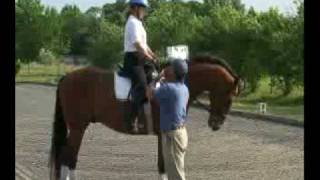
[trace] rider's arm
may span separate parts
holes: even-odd
[[[149,54],[154,58],[152,59],[157,59],[157,58],[153,52],[150,48],[151,47],[147,46],[147,50]]]
[[[152,60],[153,60],[153,56],[149,53],[148,49],[143,48],[140,42],[138,41],[134,43],[135,46],[138,51],[138,52],[142,53],[145,57],[148,57],[145,59]]]

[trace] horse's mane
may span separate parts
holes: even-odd
[[[227,61],[223,59],[216,56],[215,56],[208,54],[203,54],[201,55],[197,55],[191,58],[191,62],[194,63],[206,63],[215,65],[219,65],[225,68],[233,77],[237,79],[239,78],[238,76],[227,62]]]

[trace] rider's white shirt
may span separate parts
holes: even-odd
[[[136,48],[133,43],[140,42],[143,48],[147,49],[148,45],[147,44],[147,38],[145,29],[143,26],[142,22],[134,16],[132,15],[130,15],[127,21],[125,26],[124,43],[124,52],[134,52],[138,50]]]

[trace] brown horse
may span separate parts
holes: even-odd
[[[101,123],[114,130],[122,133],[126,132],[123,125],[123,113],[119,110],[122,103],[115,98],[114,87],[114,76],[113,72],[108,71],[94,67],[88,67],[70,73],[60,80],[57,88],[55,114],[55,119],[53,125],[53,132],[50,158],[49,162],[50,174],[50,179],[59,179],[74,178],[74,171],[76,167],[77,159],[79,150],[84,133],[89,124],[97,122]],[[213,130],[218,130],[225,120],[232,103],[232,98],[239,94],[239,79],[227,64],[222,60],[209,56],[196,56],[190,60],[189,67],[189,73],[187,78],[190,94],[189,106],[202,92],[209,91],[210,105],[208,110],[210,114],[208,124]],[[159,108],[158,103],[152,100],[152,113],[155,135],[158,135],[158,168],[160,175],[165,173],[162,153],[160,132],[159,129]],[[166,67],[163,72],[169,72],[170,67]]]

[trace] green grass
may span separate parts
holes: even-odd
[[[38,64],[34,63],[29,66],[25,64],[22,65],[20,70],[16,76],[15,79],[16,82],[27,82],[48,83],[56,83],[62,75],[67,74],[65,73],[71,72],[77,69],[81,68],[81,67],[63,64],[58,64],[46,65]]]
[[[258,103],[263,102],[267,103],[267,114],[282,116],[295,119],[300,121],[304,121],[304,91],[303,87],[295,87],[291,93],[287,96],[283,96],[281,91],[278,89],[274,89],[271,95],[269,84],[270,80],[269,78],[265,78],[260,81],[260,85],[256,92],[249,94],[245,96],[236,97],[233,104],[234,109],[244,110],[252,112],[258,112]]]

